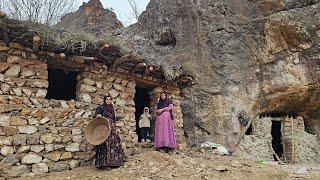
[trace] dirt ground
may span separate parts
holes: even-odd
[[[117,180],[130,179],[147,180],[152,179],[156,180],[165,179],[226,179],[230,180],[235,179],[257,179],[261,180],[278,179],[320,179],[320,165],[314,165],[310,164],[306,165],[298,164],[274,165],[264,164],[259,164],[253,160],[241,159],[234,157],[218,155],[211,151],[203,150],[190,150],[183,152],[173,153],[169,154],[156,151],[150,150],[141,150],[135,155],[128,157],[127,161],[123,167],[109,170],[98,170],[93,167],[95,166],[81,167],[73,170],[62,172],[52,173],[34,177],[24,177],[20,179],[41,179],[45,180],[68,179],[108,179]],[[303,171],[304,168],[308,171]]]

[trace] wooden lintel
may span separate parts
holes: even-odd
[[[84,65],[83,64],[79,64],[69,61],[54,59],[50,58],[46,58],[47,60],[48,68],[53,68],[62,69],[68,71],[82,71],[84,69]]]

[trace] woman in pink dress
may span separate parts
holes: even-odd
[[[168,151],[176,149],[176,139],[174,131],[174,126],[172,110],[173,108],[173,104],[171,100],[170,100],[165,92],[162,92],[158,103],[157,106],[157,112],[156,110],[157,115],[155,127],[155,147],[157,150],[164,149],[167,153]]]

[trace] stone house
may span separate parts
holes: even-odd
[[[25,23],[1,17],[0,46],[0,147],[1,151],[0,158],[0,175],[6,177],[18,177],[32,173],[37,174],[72,169],[92,163],[93,148],[84,140],[84,129],[91,119],[95,109],[102,102],[103,96],[109,93],[113,98],[117,114],[123,117],[117,124],[123,147],[127,155],[132,154],[138,141],[136,130],[137,123],[136,119],[142,112],[144,106],[154,107],[157,102],[160,92],[165,91],[169,93],[175,105],[174,114],[176,125],[176,132],[179,145],[184,144],[182,115],[179,101],[181,87],[192,85],[194,77],[184,73],[178,68],[170,70],[177,73],[171,80],[166,79],[165,71],[161,66],[140,56],[125,52],[117,46],[98,41],[94,43],[75,35],[52,31],[53,36],[44,36],[33,30]],[[68,35],[69,40],[65,42],[65,46],[57,45],[53,37],[63,37]]]
[[[259,117],[255,118],[243,139],[240,143],[238,148],[235,153],[235,156],[245,157],[256,160],[276,160],[275,153],[283,162],[292,163],[316,163],[320,162],[319,153],[319,138],[316,134],[309,131],[306,127],[305,121],[302,116],[299,116],[295,114],[287,115],[289,114],[278,114],[274,113],[272,114],[263,114]]]

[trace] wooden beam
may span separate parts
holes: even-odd
[[[77,72],[85,70],[84,69],[84,65],[82,64],[78,64],[71,61],[66,61],[55,59],[50,58],[46,58],[47,60],[48,68],[54,68],[61,69],[67,71]]]
[[[240,144],[241,140],[244,136],[246,132],[250,126],[252,122],[251,118],[248,123],[244,129],[244,130],[240,135],[237,141],[237,142],[232,149],[229,150],[230,155],[231,154],[235,151],[236,147]]]
[[[145,67],[148,65],[144,62],[141,63],[139,63],[135,65],[135,66],[131,71],[131,73],[133,73],[140,69],[140,68]]]

